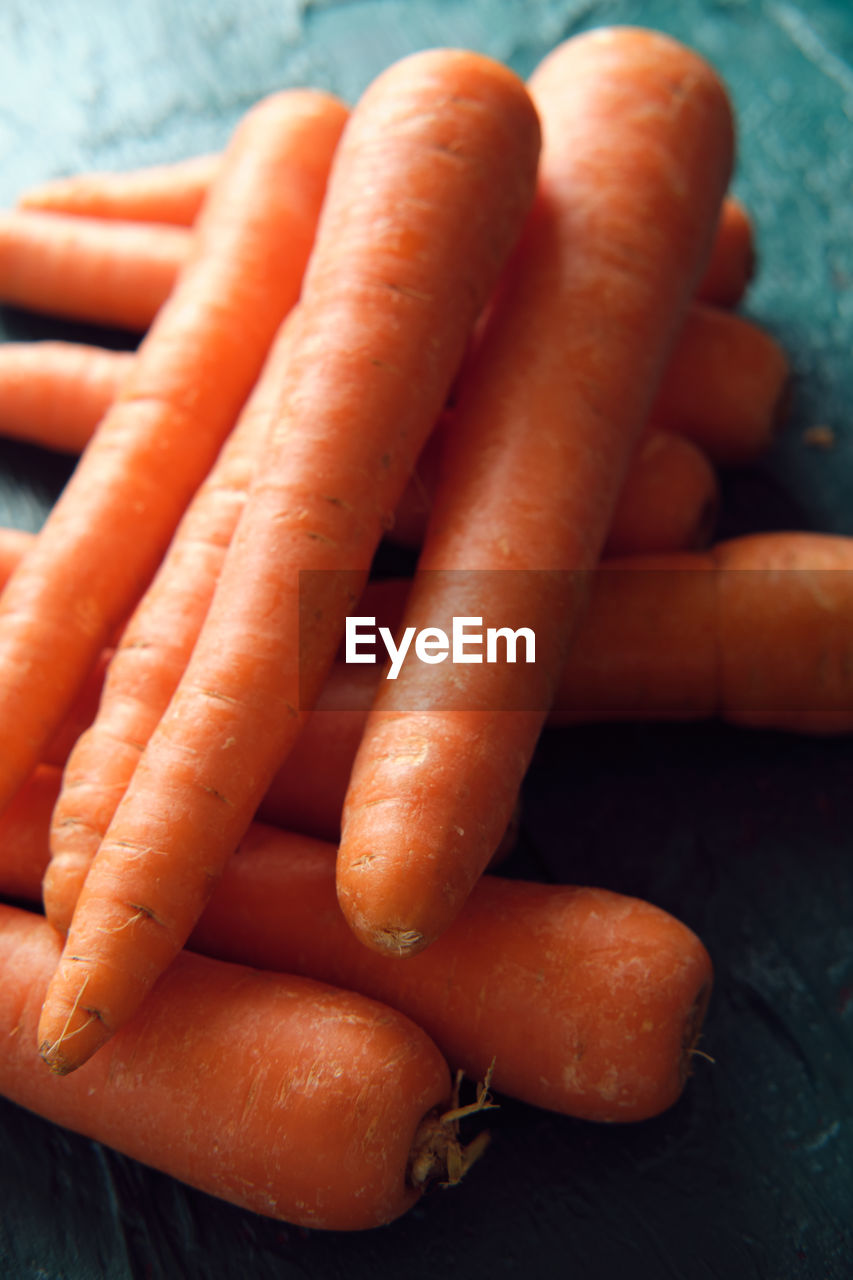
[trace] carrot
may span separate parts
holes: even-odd
[[[335,846],[255,823],[229,863],[191,937],[190,946],[209,955],[280,972],[293,972],[355,990],[402,1011],[429,1034],[454,1068],[477,1080],[490,1073],[493,1087],[506,1095],[561,1113],[599,1122],[639,1121],[663,1111],[677,1100],[685,1084],[712,985],[712,962],[696,934],[669,914],[646,902],[602,889],[539,884],[484,875],[455,923],[433,947],[403,963],[360,946],[335,902]],[[38,769],[0,823],[0,891],[35,898],[46,859],[49,813],[59,785],[56,770]]]
[[[59,968],[48,992],[39,1033],[43,1056],[56,1070],[71,1071],[132,1016],[148,989],[185,942],[215,879],[248,825],[274,772],[293,745],[320,687],[408,472],[445,398],[474,322],[494,284],[532,200],[539,140],[538,120],[524,86],[509,69],[481,55],[455,50],[434,50],[410,56],[386,70],[362,95],[340,142],[294,325],[290,366],[266,451],[224,563],[216,592],[183,679],[145,750],[86,878]],[[303,657],[297,645],[301,605],[312,623]],[[126,931],[102,928],[131,902]],[[126,854],[141,842],[151,852],[143,864]],[[88,1012],[79,1008],[82,983]],[[304,591],[307,570],[317,571]]]
[[[206,474],[256,378],[278,324],[297,297],[331,157],[346,116],[346,107],[327,94],[292,90],[267,99],[250,111],[235,132],[219,182],[213,189],[197,229],[197,251],[137,353],[132,370],[23,563],[10,580],[0,600],[0,718],[17,727],[0,756],[0,808],[34,767],[97,657],[147,585],[194,490]]]
[[[0,342],[0,434],[76,455],[83,450],[103,416],[120,393],[121,385],[133,366],[134,354],[80,343],[47,340],[36,342]]]
[[[338,893],[345,914],[361,942],[382,951],[410,955],[435,942],[455,917],[500,840],[537,740],[583,605],[583,578],[601,553],[618,491],[668,353],[702,270],[732,161],[732,121],[725,90],[701,58],[668,37],[634,28],[611,28],[570,39],[544,61],[529,84],[544,126],[539,198],[518,254],[458,392],[453,431],[446,437],[440,482],[403,625],[417,633],[434,626],[447,633],[458,614],[535,636],[535,661],[452,666],[452,676],[416,660],[378,692],[353,768],[344,810],[338,865]]]
[[[746,463],[765,453],[784,416],[789,371],[787,358],[780,344],[751,320],[713,308],[696,306],[689,308],[681,338],[670,355],[653,412],[658,428],[694,439],[714,461]],[[62,398],[69,406],[68,426],[50,418],[50,443],[69,452],[80,449],[98,424],[102,404],[107,405],[110,379],[116,396],[128,369],[127,354],[92,348],[91,368],[86,346],[79,347],[79,365],[63,343],[0,344],[0,432],[41,443],[43,401]],[[442,430],[432,432],[394,518],[393,536],[402,545],[419,546],[430,507]],[[27,376],[47,385],[28,391]],[[92,398],[92,380],[100,391]]]
[[[49,921],[65,932],[83,880],[148,741],[180,681],[207,612],[226,553],[245,501],[252,471],[263,459],[264,433],[277,402],[279,387],[290,357],[289,332],[286,322],[278,332],[254,389],[211,470],[189,504],[155,576],[126,625],[108,665],[96,716],[72,746],[65,769],[63,788],[56,807],[52,833],[52,858],[44,889],[44,906]]]
[[[718,462],[728,465],[747,464],[769,448],[787,413],[791,369],[785,351],[775,338],[762,327],[741,316],[714,307],[695,305],[691,310],[650,411],[651,424],[678,431],[704,448]]]
[[[205,154],[166,163],[141,167],[128,171],[107,171],[68,175],[47,180],[23,191],[18,198],[17,207],[22,209],[58,212],[109,219],[165,223],[182,226],[191,226],[199,212],[209,188],[221,168],[221,155]]]
[[[712,535],[720,498],[718,475],[705,451],[675,430],[647,429],[633,454],[615,504],[604,549],[607,555],[633,554],[696,548],[706,545]],[[391,542],[410,549],[417,549],[423,542],[440,473],[442,448],[446,432],[453,428],[439,424],[432,432],[410,478],[388,535]]]
[[[430,1180],[456,1181],[484,1143],[463,1150],[454,1133],[451,1082],[446,1062],[428,1036],[405,1016],[363,996],[298,976],[276,975],[188,953],[178,956],[134,1021],[116,1036],[108,1051],[72,1079],[62,1081],[41,1069],[36,1048],[36,1024],[44,991],[59,954],[59,938],[42,917],[10,906],[0,906],[0,955],[4,977],[0,999],[0,1093],[53,1122],[96,1139],[193,1186],[252,1211],[307,1227],[337,1230],[365,1230],[396,1219],[416,1203]]]
[[[729,194],[723,203],[709,262],[697,290],[697,298],[705,302],[730,308],[741,301],[756,271],[756,254],[754,230],[750,214],[741,201]]]
[[[62,318],[120,328],[139,333],[146,331],[172,290],[180,268],[186,263],[193,243],[190,231],[142,222],[112,222],[66,214],[35,211],[0,211],[0,302]]]
[[[215,177],[221,161],[219,156],[210,154],[124,171],[96,171],[51,179],[25,190],[18,198],[17,208],[70,213],[94,217],[163,222],[184,226],[192,225],[208,187]],[[696,293],[698,300],[731,307],[740,301],[755,272],[754,231],[750,215],[741,201],[729,194],[723,201],[709,261]]]
[[[81,451],[132,366],[132,354],[64,342],[0,343],[0,434],[16,436],[44,446],[75,452]],[[672,431],[651,433],[636,455],[615,510],[607,551],[614,554],[655,551],[702,545],[712,525],[718,497],[716,475],[700,450]],[[420,544],[426,524],[437,469],[441,432],[432,431],[396,511],[390,536],[397,544],[413,547]]]
[[[604,549],[606,556],[630,555],[696,549],[706,546],[711,541],[720,504],[720,487],[716,471],[704,451],[687,438],[671,431],[648,429],[644,433],[634,454],[615,506]]]
[[[591,719],[697,719],[715,716],[737,725],[814,733],[848,732],[853,724],[853,691],[850,680],[850,636],[853,632],[853,594],[850,590],[851,539],[836,535],[776,532],[749,535],[721,542],[704,554],[639,558],[612,563],[595,580],[585,627],[577,636],[551,712],[551,724],[566,724]]]
[[[11,574],[18,566],[31,547],[34,535],[24,530],[0,527],[0,589],[4,584]]]

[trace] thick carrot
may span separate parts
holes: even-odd
[[[133,366],[134,356],[131,352],[115,351],[87,344],[62,341],[0,342],[0,434],[49,448],[74,454],[82,452],[106,412],[120,393],[121,385]]]
[[[853,592],[850,588],[851,539],[827,534],[773,532],[750,535],[721,542],[704,554],[634,558],[612,563],[596,577],[584,628],[577,635],[551,713],[551,724],[568,724],[590,719],[696,719],[715,716],[734,724],[811,733],[848,732],[853,724],[853,688],[850,676],[850,638],[853,633]]]
[[[100,1141],[204,1191],[258,1213],[307,1227],[340,1230],[367,1229],[387,1223],[410,1209],[432,1178],[446,1179],[466,1160],[451,1123],[441,1122],[453,1102],[447,1063],[429,1037],[405,1016],[363,996],[298,976],[276,975],[188,953],[180,955],[149,996],[144,1008],[102,1055],[72,1080],[60,1080],[42,1069],[36,1047],[36,1026],[44,991],[59,954],[59,938],[42,917],[10,906],[0,906],[0,957],[4,978],[0,1000],[0,1094],[50,1120]]]
[[[751,216],[741,201],[729,194],[723,202],[709,262],[697,290],[697,298],[705,302],[730,308],[741,301],[755,273],[756,267],[755,235]]]
[[[478,54],[446,49],[417,53],[388,68],[364,93],[341,139],[294,325],[294,347],[279,412],[271,425],[265,466],[259,471],[224,563],[216,593],[181,684],[145,751],[88,874],[58,970],[48,992],[40,1032],[43,1057],[61,1072],[75,1068],[132,1015],[149,988],[186,940],[225,861],[245,831],[275,770],[290,750],[321,685],[407,474],[446,397],[473,325],[518,234],[534,191],[539,135],[537,116],[522,82],[504,66]],[[128,929],[104,929],[102,922],[126,911]],[[303,654],[299,652],[300,607],[310,624]],[[143,863],[127,853],[142,844],[149,851]],[[89,1015],[78,1008],[83,983]],[[316,571],[306,586],[304,570]]]
[[[17,208],[67,213],[109,219],[166,223],[181,226],[191,226],[199,212],[209,188],[221,168],[221,155],[205,154],[166,163],[141,167],[127,171],[105,171],[76,174],[50,179],[22,191],[17,201]]]
[[[451,671],[414,660],[378,692],[355,762],[344,809],[337,888],[344,912],[361,942],[382,951],[411,955],[435,941],[453,920],[498,844],[537,740],[583,606],[583,578],[600,556],[618,492],[666,360],[706,259],[732,160],[732,120],[726,93],[716,75],[696,54],[665,36],[634,28],[611,28],[572,38],[547,57],[529,83],[544,126],[539,198],[515,262],[460,386],[432,514],[403,625],[415,635],[430,627],[448,633],[456,616],[475,618],[486,628],[526,629],[535,636],[535,660],[470,664],[448,663]]]
[[[787,411],[791,367],[783,347],[765,328],[743,317],[715,307],[696,304],[691,310],[650,411],[650,423],[685,434],[722,464],[735,465],[751,462],[770,447]]]
[[[32,769],[118,622],[123,621],[150,579],[195,488],[207,472],[257,376],[277,326],[297,297],[331,158],[347,113],[342,103],[327,94],[291,90],[264,100],[243,119],[228,149],[226,163],[196,228],[196,253],[136,355],[132,370],[22,565],[9,582],[0,601],[0,719],[17,727],[0,754],[0,808]],[[293,180],[297,165],[303,182]]]
[[[491,1071],[491,1083],[504,1094],[562,1113],[596,1121],[637,1121],[659,1113],[676,1101],[684,1086],[713,981],[710,957],[694,933],[663,910],[637,899],[600,889],[540,884],[483,876],[456,922],[433,947],[403,963],[360,946],[335,903],[335,846],[254,823],[226,869],[191,938],[190,947],[213,956],[276,971],[297,973],[349,988],[393,1006],[424,1028],[455,1068],[478,1080]],[[57,770],[41,767],[0,820],[0,892],[36,900],[46,859],[49,814],[59,786]]]
[[[707,546],[713,535],[720,502],[720,486],[716,470],[702,449],[686,437],[674,432],[651,428],[644,432],[634,453],[615,506],[604,549],[606,556],[646,554],[668,551],[693,550]]]
[[[175,285],[178,273],[188,260],[192,247],[192,233],[183,229],[141,222],[110,222],[68,214],[33,211],[1,211],[0,216],[0,302],[57,317],[126,329],[139,334],[147,330]]]
[[[62,792],[54,815],[51,865],[44,885],[44,908],[54,927],[66,931],[84,878],[147,743],[179,683],[203,624],[230,541],[245,502],[253,469],[264,462],[266,428],[277,403],[280,385],[291,354],[287,321],[280,328],[255,387],[210,472],[190,502],[156,574],[130,618],[111,657],[95,717],[74,744],[65,767]]]

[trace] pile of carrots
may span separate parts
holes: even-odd
[[[698,54],[662,34],[624,26],[577,35],[550,53],[525,85],[507,67],[467,50],[425,50],[386,69],[352,108],[321,90],[282,90],[247,111],[223,153],[129,174],[90,174],[45,182],[0,218],[0,301],[138,332],[133,354],[56,341],[0,345],[0,432],[81,456],[39,534],[0,530],[0,719],[6,727],[0,761],[0,893],[44,910],[0,907],[0,1093],[245,1208],[311,1227],[361,1230],[403,1214],[432,1182],[456,1183],[485,1147],[485,1129],[466,1142],[461,1130],[499,1094],[600,1123],[644,1120],[676,1102],[689,1074],[712,984],[711,957],[692,931],[661,909],[611,891],[504,880],[493,869],[511,838],[520,789],[543,727],[598,719],[726,717],[733,722],[829,733],[853,722],[844,539],[777,532],[713,544],[720,466],[750,462],[768,449],[785,413],[789,361],[772,336],[735,311],[755,268],[750,215],[729,192],[735,131],[725,86]],[[457,615],[536,632],[536,663],[406,663],[397,679],[341,660],[345,618],[368,615],[395,636],[446,628]],[[417,551],[412,580],[372,581],[370,569],[383,538]],[[804,639],[799,669],[772,643],[794,616]],[[459,1098],[460,1072],[478,1085],[472,1102]]]

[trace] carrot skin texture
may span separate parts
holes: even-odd
[[[674,1103],[683,1089],[713,981],[709,955],[692,930],[650,903],[605,890],[482,877],[456,923],[428,950],[401,963],[360,946],[345,922],[336,902],[334,879],[335,845],[254,823],[228,865],[188,943],[192,949],[220,959],[343,985],[399,1010],[427,1032],[455,1070],[461,1068],[470,1079],[483,1079],[492,1065],[492,1086],[508,1096],[567,1115],[602,1122],[635,1122],[657,1114]],[[49,813],[58,789],[57,770],[41,767],[0,820],[0,891],[36,899],[46,858]]]
[[[644,554],[672,550],[698,549],[710,542],[719,508],[720,490],[717,472],[704,450],[673,429],[645,429],[633,454],[613,509],[603,555]],[[443,430],[437,425],[426,444],[395,514],[394,525],[388,535],[391,542],[412,549],[422,546],[440,473]]]
[[[769,449],[787,413],[791,369],[785,350],[767,330],[738,315],[713,306],[694,305],[666,369],[650,412],[650,422],[657,427],[677,430],[703,448],[718,462],[724,465],[745,465]]]
[[[281,174],[289,170],[291,157],[309,145],[317,158],[316,202],[322,198],[325,157],[333,152],[347,109],[328,95],[291,90],[260,103],[236,129],[220,181],[212,190],[195,232],[196,254],[137,352],[131,372],[18,572],[9,580],[0,602],[0,717],[18,727],[14,745],[6,742],[0,761],[0,808],[32,769],[97,657],[147,585],[194,490],[205,476],[256,378],[278,324],[296,296],[314,225],[301,194],[282,190]],[[240,317],[240,343],[232,341],[235,318]],[[245,200],[246,183],[254,192],[252,201]]]
[[[103,1055],[67,1082],[44,1071],[34,1045],[41,998],[60,951],[57,935],[41,917],[6,906],[0,908],[0,948],[4,977],[0,1001],[0,1093],[57,1123],[97,1139],[200,1189],[258,1213],[315,1229],[356,1230],[377,1227],[401,1215],[417,1201],[421,1192],[407,1182],[407,1167],[422,1118],[450,1101],[451,1085],[447,1064],[427,1035],[402,1015],[368,999],[308,979],[261,972],[187,953],[178,956],[137,1016]]]
[[[549,719],[556,726],[593,720],[686,720],[718,717],[731,724],[818,734],[849,732],[853,722],[853,691],[850,680],[850,638],[853,633],[853,593],[850,589],[851,540],[842,536],[798,532],[752,534],[719,543],[706,552],[611,561],[595,579],[584,627],[577,635]]]
[[[480,55],[441,49],[409,56],[379,76],[354,109],[338,149],[294,324],[297,335],[290,375],[268,441],[268,466],[253,485],[223,566],[216,593],[182,682],[148,744],[86,879],[68,935],[66,950],[47,994],[40,1032],[43,1057],[61,1072],[76,1068],[134,1013],[145,994],[185,942],[225,861],[240,841],[274,772],[295,742],[307,708],[316,696],[406,476],[445,398],[474,322],[494,285],[532,200],[539,141],[538,119],[523,84],[504,66]],[[336,569],[332,588],[311,603],[318,623],[306,638],[311,668],[297,662],[301,569]],[[83,981],[97,1020],[75,1011]],[[116,932],[116,920],[136,918],[141,903],[146,913],[132,929]]]
[[[454,667],[452,681],[443,681],[440,669],[413,664],[379,692],[361,741],[345,803],[338,866],[338,894],[345,914],[361,942],[382,951],[410,955],[431,944],[447,928],[499,844],[547,712],[571,633],[583,613],[583,578],[600,556],[621,481],[705,260],[731,169],[733,144],[731,110],[724,88],[706,63],[679,44],[649,31],[615,27],[568,40],[537,69],[529,84],[544,126],[538,199],[481,341],[461,380],[435,500],[404,626],[448,628],[450,616],[469,615],[536,633],[536,664]],[[453,705],[439,701],[450,688]]]
[[[74,174],[45,181],[23,191],[18,198],[17,208],[59,212],[97,218],[163,223],[179,226],[192,226],[221,167],[221,155],[205,154],[180,160],[126,171],[108,171]]]
[[[711,541],[720,504],[720,487],[716,471],[704,451],[687,438],[672,431],[648,429],[643,434],[633,456],[616,504],[604,548],[605,557],[701,549]]]
[[[30,211],[4,211],[0,213],[0,300],[5,304],[61,318],[116,327],[140,334],[146,331],[169,296],[192,251],[192,234],[179,228],[140,222],[113,222],[67,214]]]
[[[91,438],[98,424],[120,393],[121,385],[133,366],[134,353],[106,349],[79,343],[46,340],[38,342],[7,342],[0,344],[0,434],[71,454],[81,453]]]

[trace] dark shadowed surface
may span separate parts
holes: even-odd
[[[507,1102],[491,1117],[492,1146],[461,1188],[432,1194],[404,1219],[364,1236],[308,1233],[233,1209],[0,1102],[0,1275],[11,1280],[182,1280],[338,1280],[396,1274],[410,1278],[527,1276],[609,1280],[629,1274],[696,1280],[717,1277],[836,1280],[853,1274],[853,790],[853,743],[700,725],[600,727],[545,735],[527,786],[521,844],[509,868],[514,874],[605,886],[654,900],[697,930],[713,955],[717,979],[700,1058],[684,1098],[668,1115],[632,1128],[599,1128]],[[778,335],[791,354],[796,375],[791,419],[765,464],[726,476],[721,533],[788,526],[853,534],[853,145],[853,14],[846,0],[629,2],[458,0],[187,0],[143,0],[119,6],[111,0],[5,0],[0,13],[0,205],[9,205],[22,186],[65,171],[153,162],[220,147],[242,111],[265,92],[287,84],[323,85],[352,101],[376,72],[404,53],[433,44],[459,44],[492,53],[525,75],[554,44],[581,27],[626,21],[668,30],[705,52],[726,77],[740,118],[740,156],[735,185],[758,224],[760,272],[745,309]],[[0,443],[0,521],[36,530],[68,473],[70,461],[26,447]],[[4,312],[0,337],[78,336],[127,347],[131,339]],[[815,424],[832,428],[836,445],[828,451],[810,447],[803,433]]]

